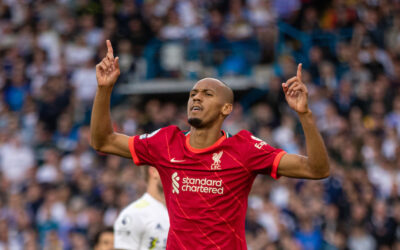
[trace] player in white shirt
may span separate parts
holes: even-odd
[[[147,192],[140,198],[122,210],[114,224],[114,248],[117,249],[132,250],[165,249],[166,245],[169,227],[169,219],[161,182],[160,177],[157,171],[154,167],[149,167],[146,171],[148,183]]]

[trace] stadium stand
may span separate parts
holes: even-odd
[[[90,241],[102,227],[112,226],[120,210],[145,192],[145,180],[141,169],[134,166],[132,161],[96,153],[89,145],[89,121],[92,102],[96,90],[95,65],[105,53],[104,41],[110,38],[120,59],[121,75],[112,102],[115,129],[131,135],[152,131],[168,124],[187,128],[184,93],[199,77],[210,76],[221,78],[236,91],[235,111],[226,121],[224,129],[234,134],[243,129],[248,129],[271,145],[279,147],[290,153],[306,153],[297,118],[286,106],[280,83],[296,73],[296,63],[303,62],[303,76],[309,90],[310,104],[328,148],[331,162],[331,177],[322,181],[291,180],[284,178],[274,181],[266,177],[257,178],[250,195],[246,226],[247,241],[249,250],[270,249],[372,249],[400,249],[400,2],[396,0],[328,0],[212,0],[208,1],[170,0],[79,0],[2,0],[0,7],[0,249],[89,249]]]

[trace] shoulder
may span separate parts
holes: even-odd
[[[146,134],[139,135],[139,139],[147,139],[158,136],[164,134],[172,134],[177,133],[182,131],[175,125],[171,125],[166,127],[160,128],[149,133],[144,133]]]
[[[257,148],[259,149],[263,148],[264,145],[268,145],[268,143],[259,138],[255,136],[250,132],[246,130],[242,130],[239,132],[234,136],[231,138],[235,138],[237,141],[237,143],[248,145],[252,145]]]
[[[247,137],[253,134],[249,131],[247,130],[242,130],[240,131],[236,134],[233,136]]]
[[[133,213],[139,211],[144,210],[150,206],[151,204],[151,202],[147,197],[148,194],[146,192],[144,195],[135,201],[133,202],[124,209],[125,210],[126,208],[127,212],[129,212]]]
[[[159,139],[165,137],[163,136],[171,137],[177,134],[182,133],[180,129],[177,126],[173,125],[174,126],[169,126],[157,129],[157,130],[152,131],[152,132],[134,136],[135,137],[140,140],[151,141],[149,142],[156,140],[154,141],[159,141]]]
[[[181,129],[177,126],[175,125],[171,125],[163,128],[162,129],[164,133],[182,133]]]
[[[143,214],[150,205],[150,204],[142,195],[142,197],[135,201],[131,203],[121,211],[117,218],[116,222],[115,220],[115,225],[125,226],[132,226],[133,224],[137,225],[136,224],[140,223]]]
[[[143,195],[142,197],[131,203],[126,207],[122,210],[119,216],[120,217],[127,215],[132,216],[137,216],[142,211],[146,209],[150,204],[145,198]]]
[[[234,138],[239,141],[244,142],[249,142],[249,143],[254,141],[258,137],[256,137],[250,132],[246,130],[242,130],[235,135],[231,137]]]

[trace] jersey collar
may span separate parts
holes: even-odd
[[[201,153],[212,150],[213,149],[220,145],[227,137],[227,135],[225,131],[223,130],[220,131],[223,133],[223,136],[218,139],[214,144],[208,147],[199,149],[197,148],[192,147],[189,142],[190,138],[190,132],[185,135],[186,137],[186,146],[191,152],[196,153]]]

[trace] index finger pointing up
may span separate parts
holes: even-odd
[[[113,50],[110,40],[106,40],[107,48],[107,53],[109,53],[113,54]]]
[[[302,71],[301,73],[302,69],[302,64],[301,62],[298,66],[297,71],[297,77],[301,82],[302,78],[301,79],[302,76]]]

